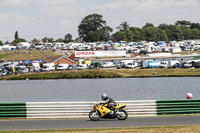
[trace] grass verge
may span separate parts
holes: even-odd
[[[199,133],[200,131],[200,126],[170,126],[166,127],[136,127],[118,128],[107,128],[89,129],[63,129],[45,130],[17,130],[7,131],[9,130],[0,131],[2,133],[69,133],[67,132],[74,133]]]
[[[28,78],[29,79],[77,79],[96,78],[125,78],[144,77],[185,77],[200,76],[200,68],[194,69],[168,69],[160,68],[156,68],[154,69],[103,69],[83,70],[78,70],[58,71],[44,72],[38,73],[20,74],[16,75],[4,76],[0,77],[0,80],[24,80]]]

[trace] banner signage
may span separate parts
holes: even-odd
[[[76,51],[75,53],[75,57],[125,57],[126,55],[126,51],[122,50],[124,51]]]

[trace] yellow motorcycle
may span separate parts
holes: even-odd
[[[128,115],[127,111],[122,108],[124,108],[127,106],[124,104],[119,104],[115,106],[115,110],[112,110],[108,108],[108,104],[105,104],[97,103],[93,105],[93,108],[89,114],[89,116],[90,120],[95,121],[97,121],[101,119],[115,119],[117,118],[119,120],[123,120],[127,119]]]

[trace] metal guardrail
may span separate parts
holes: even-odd
[[[88,118],[88,115],[93,106],[93,104],[96,102],[92,102],[88,101],[90,102],[37,102],[15,103],[0,103],[0,119],[11,118],[22,118],[35,119],[39,118],[43,119],[50,118]],[[117,103],[123,103],[127,104],[126,109],[129,115],[129,117],[144,116],[170,115],[187,114],[194,114],[199,113],[200,115],[200,100],[164,100],[160,101],[152,100],[136,100],[132,101],[117,101]]]

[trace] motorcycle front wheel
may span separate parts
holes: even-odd
[[[94,121],[98,121],[100,118],[100,116],[98,112],[96,111],[91,111],[89,114],[89,116],[90,120]]]
[[[121,109],[117,111],[117,116],[116,116],[118,120],[126,120],[128,116],[128,114],[126,110],[122,109]]]

